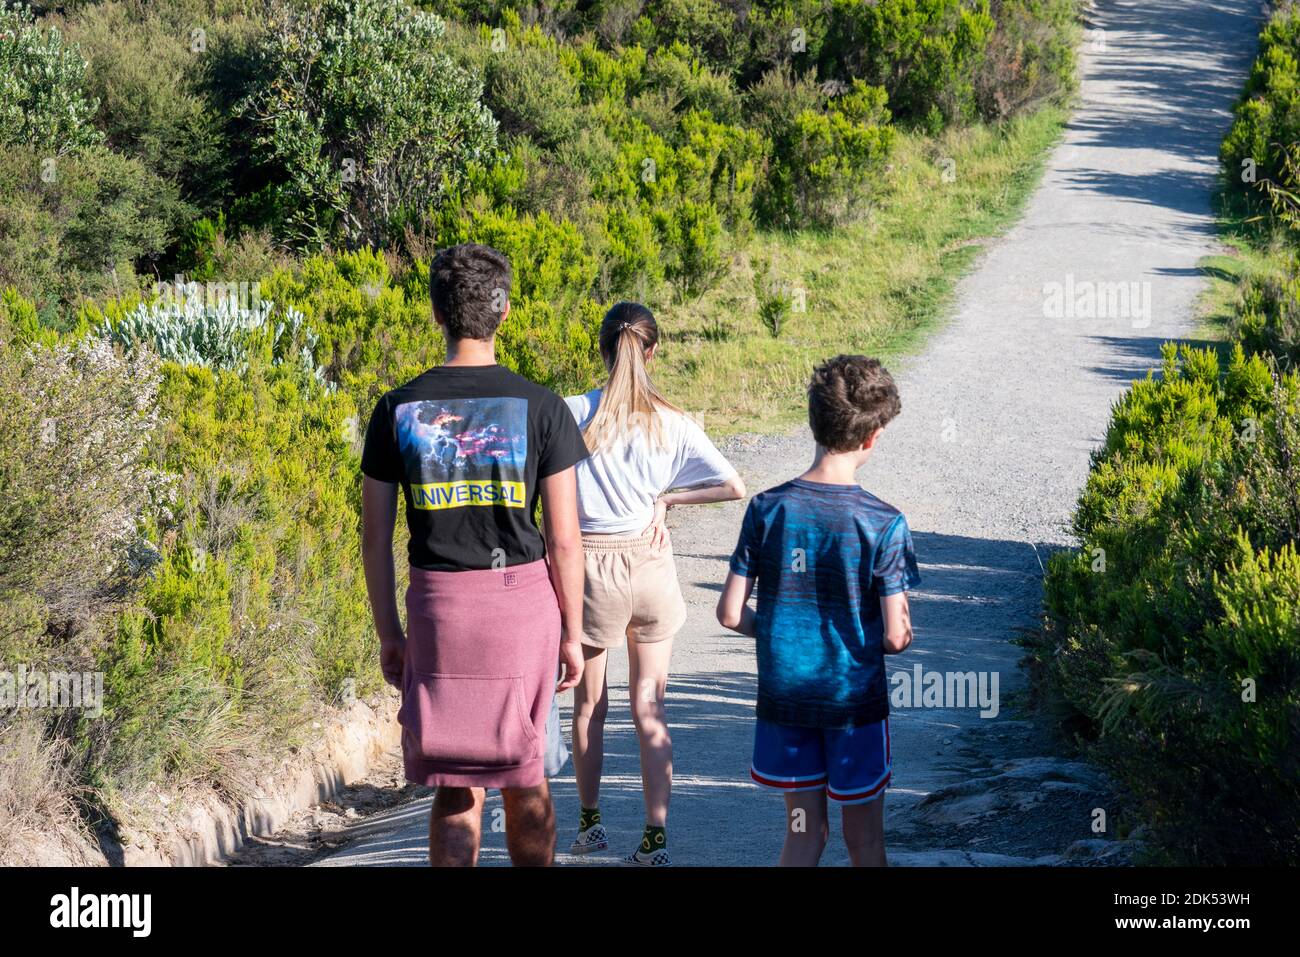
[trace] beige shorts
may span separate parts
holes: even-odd
[[[673,637],[685,624],[686,610],[677,577],[671,546],[651,549],[649,535],[583,535],[585,571],[583,643],[592,647],[609,648],[623,646],[626,636],[643,643],[657,642]]]

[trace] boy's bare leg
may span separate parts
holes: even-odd
[[[549,866],[553,865],[555,846],[555,816],[548,783],[544,780],[539,786],[523,788],[503,788],[501,792],[504,806],[507,848],[512,862],[515,866]]]
[[[843,833],[853,867],[878,866],[882,867],[887,865],[885,850],[883,824],[884,792],[879,797],[865,804],[843,806]]]
[[[432,804],[429,829],[429,857],[431,866],[440,867],[462,866],[468,867],[477,865],[480,844],[482,807],[485,793],[482,788],[465,788],[437,787]]]
[[[779,863],[783,867],[816,867],[828,840],[827,796],[824,790],[792,792],[785,797],[787,811],[786,836]]]

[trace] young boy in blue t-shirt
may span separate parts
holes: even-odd
[[[751,774],[755,783],[785,793],[789,825],[779,864],[786,866],[816,866],[828,839],[827,797],[842,806],[844,837],[854,866],[884,865],[883,794],[891,776],[885,655],[904,651],[913,639],[906,591],[920,583],[909,527],[902,513],[859,487],[854,474],[870,457],[884,428],[901,410],[898,391],[889,373],[874,358],[840,355],[815,369],[809,388],[809,420],[817,446],[813,465],[799,477],[755,496],[749,505],[716,614],[722,626],[756,638],[758,665],[757,721]],[[751,591],[757,594],[755,610],[747,606]]]

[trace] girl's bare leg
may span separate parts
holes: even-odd
[[[608,709],[608,695],[606,679],[607,658],[604,649],[583,645],[585,664],[581,680],[574,690],[574,708],[572,726],[572,754],[578,791],[582,808],[598,808],[600,784],[603,766],[603,732]]]
[[[629,637],[629,694],[634,723],[638,734],[647,825],[662,827],[666,826],[671,791],[672,769],[672,743],[666,719],[664,703],[673,639],[643,644]]]

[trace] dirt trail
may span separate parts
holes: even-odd
[[[990,246],[979,266],[959,285],[953,321],[915,358],[897,370],[905,408],[860,479],[866,487],[908,513],[925,581],[914,600],[915,646],[890,668],[997,674],[1002,707],[996,718],[982,719],[974,708],[897,708],[891,718],[895,779],[887,800],[887,825],[894,864],[1123,861],[1125,846],[1091,832],[1093,808],[1115,809],[1105,781],[1087,766],[1061,758],[1012,704],[1025,682],[1011,638],[1037,620],[1046,552],[1070,544],[1068,521],[1111,405],[1128,383],[1156,362],[1161,341],[1188,336],[1202,279],[1196,263],[1217,248],[1210,201],[1215,182],[1217,149],[1254,48],[1260,4],[1246,0],[1103,1],[1097,5],[1084,58],[1079,106],[1020,224]],[[780,800],[748,785],[755,665],[750,642],[721,632],[711,614],[743,508],[738,504],[679,511],[673,536],[691,617],[678,641],[668,707],[677,757],[669,843],[679,865],[754,865],[774,862],[782,839]],[[636,747],[626,706],[626,660],[615,654],[611,670],[612,703],[602,807],[613,845],[589,866],[616,862],[637,840],[642,819]],[[424,863],[427,797],[373,815],[341,837],[348,845],[317,861],[327,866]],[[729,449],[753,491],[776,484],[805,468],[812,441],[804,432],[738,441]],[[570,841],[578,806],[570,767],[554,784],[563,848]],[[483,863],[505,863],[503,835],[488,833]],[[826,863],[845,863],[842,845],[833,839]],[[1056,292],[1063,304],[1059,317],[1044,315]]]

